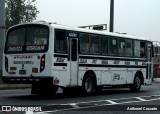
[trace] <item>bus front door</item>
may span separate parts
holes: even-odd
[[[78,82],[78,61],[79,61],[78,57],[79,59],[78,54],[78,39],[76,38],[68,38],[69,44],[69,48],[68,52],[69,50],[68,56],[69,54],[69,60],[68,58],[69,62],[69,65],[68,68],[69,66],[69,70],[70,74],[69,72],[70,76],[70,85],[73,86],[77,86]]]

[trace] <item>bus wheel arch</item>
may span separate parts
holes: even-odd
[[[91,70],[90,70],[86,72],[85,73],[83,77],[82,83],[82,87],[83,93],[87,95],[91,95],[94,91],[97,85],[97,81],[95,73]]]
[[[144,84],[144,83],[143,79],[144,81],[143,74],[141,71],[137,71],[135,74],[133,81],[133,84],[130,85],[130,90],[134,92],[138,92],[140,89],[142,84]]]

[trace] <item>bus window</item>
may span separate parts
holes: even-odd
[[[120,38],[119,40],[118,47],[118,54],[122,56],[124,56],[125,52],[125,39]]]
[[[145,57],[145,42],[141,41],[134,41],[134,53],[135,57]]]
[[[47,45],[48,36],[48,32],[46,28],[34,27],[29,28],[27,30],[27,34],[26,45]]]
[[[101,48],[102,54],[108,54],[108,36],[102,36],[101,38],[101,42],[102,50]]]
[[[66,32],[63,30],[56,30],[55,33],[55,50],[56,52],[65,53],[67,49],[66,44],[66,36],[65,38]]]
[[[145,42],[142,42],[141,40],[140,45],[140,55],[141,57],[145,57]]]
[[[100,36],[98,35],[90,35],[90,40],[91,44],[90,51],[91,54],[99,54],[100,52]]]
[[[118,54],[117,53],[117,38],[113,37],[109,37],[109,54],[114,55]]]
[[[136,57],[140,57],[140,41],[136,41],[138,40],[134,41],[134,56]]]
[[[89,35],[88,34],[80,33],[79,37],[80,41],[80,52],[83,53],[89,53]]]
[[[9,31],[8,39],[7,46],[24,46],[25,40],[25,38],[26,28],[19,28],[21,29],[16,29],[12,31]]]
[[[126,39],[125,46],[126,47],[125,54],[127,56],[132,56],[132,40]]]

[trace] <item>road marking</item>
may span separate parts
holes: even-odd
[[[135,98],[140,100],[141,101],[149,101],[144,99],[143,98],[137,97],[136,97]]]
[[[111,100],[104,100],[114,105],[117,104],[119,104]]]
[[[137,97],[121,98],[117,99],[101,100],[96,101],[80,102],[75,103],[59,104],[60,105],[67,105],[73,107],[71,108],[66,108],[58,110],[56,109],[55,111],[54,109],[51,111],[36,112],[35,114],[48,113],[61,111],[65,111],[77,109],[91,108],[103,106],[110,105],[124,104],[131,103],[145,102],[149,101],[160,100],[160,95],[151,95],[152,96],[143,96]],[[120,103],[113,101],[115,100],[122,100],[122,102],[118,102]],[[144,97],[149,98],[149,100],[143,99],[146,98]],[[123,101],[123,100],[127,100],[128,98],[128,101],[124,102]],[[154,96],[154,97],[155,99],[152,99],[153,97]],[[49,105],[48,105],[46,106],[51,106]],[[132,99],[134,98],[135,100]],[[99,103],[101,104],[98,104]],[[156,98],[155,97],[156,96]]]
[[[72,103],[70,105],[74,107],[72,108],[80,108],[76,103]]]
[[[83,107],[77,108],[63,109],[59,110],[47,111],[37,112],[33,114],[37,114],[50,113],[54,112],[67,111],[77,109],[82,109],[91,108],[98,107],[105,106],[109,105],[107,106],[112,105],[117,105],[115,104],[102,104],[104,105],[100,105],[96,106],[98,105],[93,106]],[[146,101],[142,101],[138,100],[140,101],[131,101],[127,102],[117,103],[118,104],[124,104],[133,103],[144,102]],[[149,101],[160,100],[160,98],[158,99],[153,99]]]

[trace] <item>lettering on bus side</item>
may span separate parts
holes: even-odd
[[[116,60],[112,63],[117,64],[121,63],[120,62],[119,60]]]
[[[146,62],[142,62],[142,65],[147,65]]]
[[[120,74],[118,74],[114,73],[113,76],[113,81],[118,80],[120,80]]]
[[[31,61],[13,61],[13,64],[33,64],[35,62]]]
[[[11,51],[9,52],[14,51],[22,51],[22,47],[18,46],[19,47],[9,47],[7,51]]]
[[[60,58],[62,57],[58,58],[57,58],[56,62],[64,62],[65,58]]]
[[[68,35],[69,37],[73,37],[76,38],[77,36],[77,34],[75,33],[69,33]]]
[[[27,46],[26,49],[28,51],[32,51],[32,50],[36,51],[41,50],[45,50],[45,46]]]
[[[138,65],[138,62],[135,62],[135,65]]]
[[[87,59],[80,59],[80,63],[87,63]]]
[[[92,63],[95,64],[97,63],[97,60],[92,60]]]
[[[124,65],[125,64],[126,65],[130,65],[130,62],[129,61],[125,61]]]
[[[102,64],[108,64],[108,60],[102,60]]]

